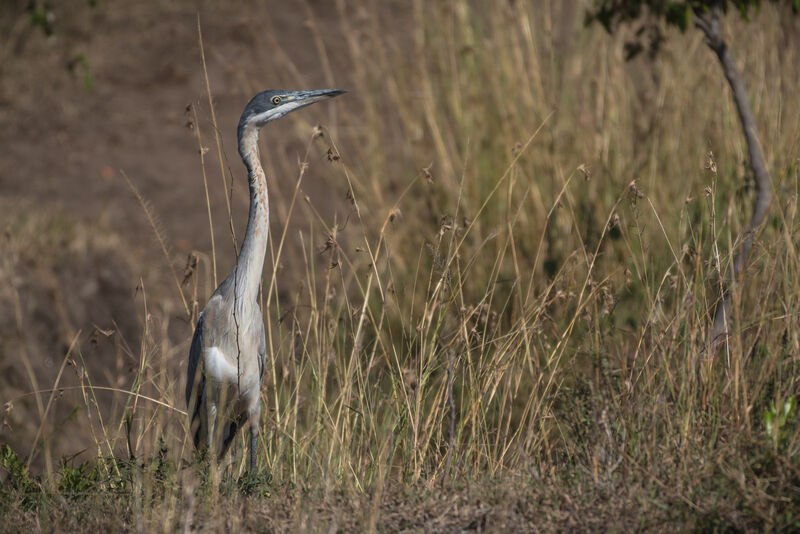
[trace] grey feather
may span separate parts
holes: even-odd
[[[310,104],[345,92],[329,89],[310,91],[265,91],[255,96],[244,109],[238,125],[238,149],[248,172],[250,207],[247,227],[238,259],[233,270],[214,292],[199,317],[191,344],[187,371],[186,400],[191,417],[190,427],[196,447],[209,447],[223,456],[234,439],[238,429],[246,424],[250,426],[250,470],[256,470],[256,444],[261,409],[260,393],[266,362],[266,336],[262,314],[257,301],[268,237],[269,208],[266,177],[259,161],[257,138],[259,129],[269,122]]]
[[[187,375],[187,381],[185,391],[185,395],[187,408],[191,408],[190,403],[195,384],[198,365],[200,361],[203,343],[204,319],[204,314],[202,311],[198,317],[190,348]]]

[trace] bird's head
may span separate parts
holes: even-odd
[[[253,127],[258,130],[269,122],[282,117],[291,112],[319,101],[329,99],[347,91],[337,89],[323,89],[319,90],[292,91],[274,90],[263,91],[252,98],[243,111],[239,124],[240,129],[244,127]]]

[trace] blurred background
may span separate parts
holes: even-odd
[[[281,256],[269,251],[264,282],[277,281],[266,318],[274,326],[275,373],[266,379],[268,393],[278,379],[291,384],[299,357],[287,313],[303,326],[312,312],[299,303],[309,294],[334,295],[313,286],[345,264],[336,299],[360,294],[372,264],[363,254],[364,243],[385,239],[380,294],[399,303],[382,323],[373,317],[373,337],[400,351],[416,351],[415,325],[440,262],[433,247],[446,233],[469,228],[462,246],[470,275],[459,282],[454,317],[477,310],[475,329],[515,329],[535,298],[563,291],[536,316],[534,362],[553,373],[548,355],[569,335],[564,363],[585,372],[589,390],[605,399],[603,375],[628,395],[636,388],[625,377],[668,350],[661,334],[672,328],[701,360],[704,321],[714,299],[696,296],[719,278],[709,264],[716,236],[727,259],[731,243],[749,218],[753,186],[736,112],[718,62],[697,30],[669,30],[660,54],[625,60],[625,43],[636,27],[609,35],[598,26],[583,26],[588,1],[344,1],[66,1],[52,2],[3,1],[0,5],[0,395],[4,410],[0,440],[44,469],[43,431],[51,457],[98,454],[97,418],[119,422],[130,395],[97,389],[94,401],[76,386],[87,383],[127,392],[141,386],[148,395],[182,409],[183,371],[194,319],[216,283],[229,273],[247,217],[246,173],[236,151],[236,125],[242,108],[255,93],[265,89],[345,88],[349,94],[269,125],[261,134],[261,151],[270,186],[272,246],[287,232]],[[725,31],[746,81],[773,179],[773,208],[762,240],[779,249],[792,243],[800,150],[800,19],[767,2],[748,23],[728,16]],[[766,291],[759,277],[742,295],[743,307],[756,315],[796,289],[793,283]],[[797,333],[777,325],[752,334],[769,346],[797,343]],[[767,245],[755,247],[753,271],[767,283],[777,271]],[[584,309],[574,303],[595,251],[597,263],[588,286],[594,301]],[[679,332],[673,311],[697,309]],[[656,395],[646,418],[672,404]],[[558,376],[554,382],[583,392],[577,379]],[[339,304],[342,317],[362,306],[357,300]],[[58,386],[43,430],[40,423],[54,384]],[[798,387],[791,379],[768,387],[793,393]],[[760,412],[752,396],[737,414]],[[600,401],[591,411],[598,425],[607,405]],[[343,335],[342,354],[362,341]],[[292,200],[301,167],[306,169],[294,204]],[[686,291],[663,297],[660,289],[681,287]],[[108,435],[115,451],[130,445]],[[205,67],[202,61],[197,21],[201,26]]]

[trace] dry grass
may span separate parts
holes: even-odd
[[[202,465],[192,463],[180,396],[189,331],[179,344],[169,334],[169,316],[188,302],[191,322],[214,286],[216,251],[187,266],[180,294],[148,296],[144,282],[136,297],[143,331],[137,343],[116,342],[117,360],[133,366],[114,398],[119,405],[106,412],[79,353],[64,353],[73,367],[97,458],[82,464],[49,456],[48,392],[64,384],[37,384],[45,471],[34,478],[10,448],[3,451],[5,528],[165,530],[205,529],[386,531],[521,530],[660,530],[667,524],[682,530],[796,529],[800,505],[800,431],[793,413],[780,424],[781,411],[798,396],[800,273],[795,245],[800,227],[796,214],[800,144],[800,51],[794,27],[769,5],[755,18],[746,44],[740,23],[729,21],[761,129],[775,194],[768,223],[754,247],[746,287],[733,299],[734,334],[728,351],[712,358],[703,345],[722,273],[729,271],[737,232],[745,224],[752,195],[737,118],[721,73],[697,34],[673,35],[659,59],[624,63],[622,41],[579,26],[579,2],[501,3],[492,10],[466,2],[414,3],[411,33],[393,32],[383,10],[373,6],[339,19],[356,77],[346,114],[339,110],[329,129],[302,128],[309,144],[303,162],[264,158],[275,203],[262,297],[269,348],[258,477],[247,477],[240,443],[218,494],[206,486]],[[346,196],[334,220],[324,217],[303,192],[303,175],[308,165],[321,165]],[[325,39],[307,9],[324,67]],[[205,187],[222,192],[210,164]],[[21,261],[13,255],[2,273],[14,273]],[[291,218],[304,220],[298,233],[288,231]],[[8,242],[24,239],[24,230],[11,229]]]

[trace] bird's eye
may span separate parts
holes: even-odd
[[[276,96],[272,97],[271,101],[273,105],[277,105],[281,102],[281,98],[279,96]]]

